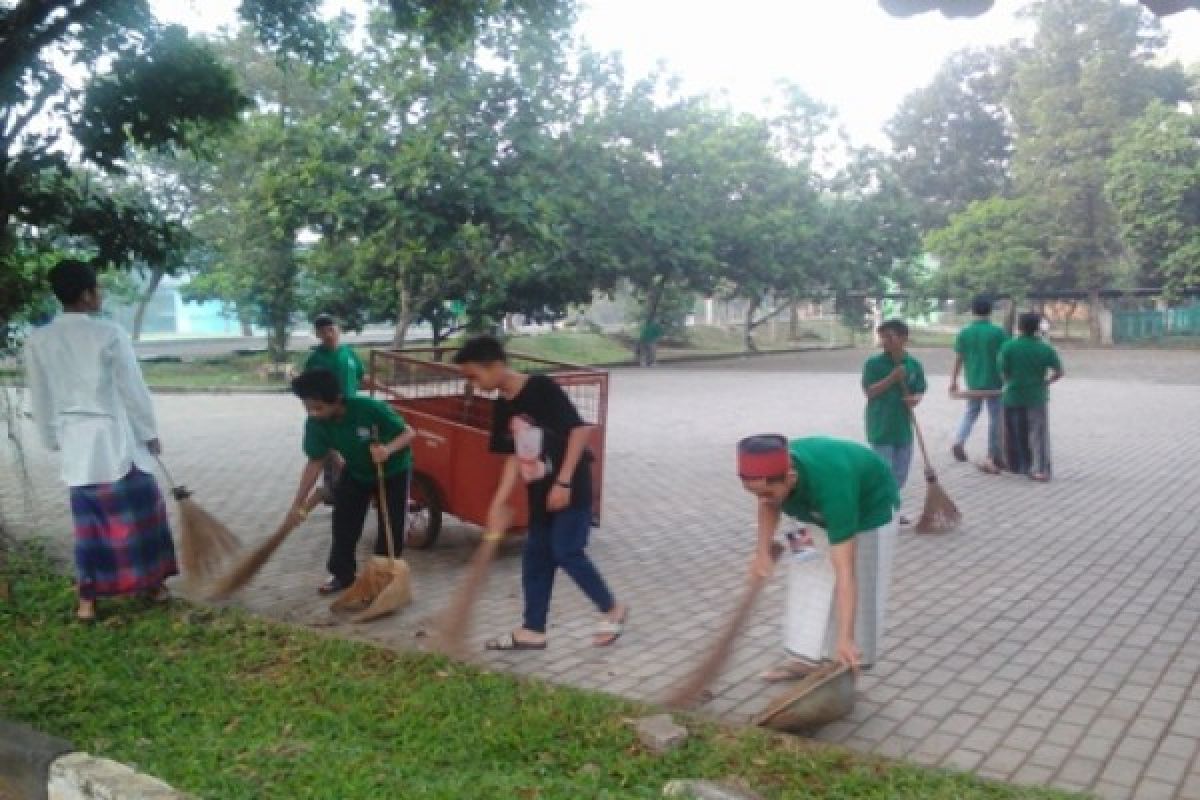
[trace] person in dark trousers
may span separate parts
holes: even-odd
[[[530,517],[522,564],[524,615],[522,627],[487,642],[488,650],[540,650],[545,648],[548,611],[556,573],[561,567],[601,613],[593,640],[595,646],[610,646],[621,636],[628,613],[628,606],[618,603],[586,551],[592,519],[591,454],[588,447],[592,426],[585,422],[562,388],[550,376],[525,374],[511,368],[502,344],[491,336],[480,336],[468,341],[453,357],[465,378],[480,391],[497,391],[490,445],[492,452],[507,455],[500,482],[490,506],[486,536],[499,537],[510,527],[513,516],[510,500],[519,483],[526,484]]]
[[[305,361],[304,370],[324,369],[333,373],[337,379],[344,397],[353,397],[357,395],[361,386],[367,381],[365,367],[355,351],[340,341],[341,331],[336,319],[331,314],[319,314],[314,321],[314,330],[318,342]],[[323,499],[326,505],[332,505],[335,484],[344,465],[336,451],[331,451],[323,466],[322,481]]]
[[[1042,316],[1035,312],[1021,314],[1018,323],[1020,335],[1004,344],[999,354],[999,368],[1004,380],[1003,400],[1005,417],[1007,466],[1012,472],[1027,475],[1037,482],[1048,482],[1053,474],[1048,427],[1049,385],[1061,379],[1064,373],[1057,351],[1039,336]]]
[[[412,460],[411,445],[417,433],[388,404],[370,397],[346,396],[336,376],[328,370],[318,369],[304,372],[292,381],[292,392],[303,401],[307,414],[302,448],[309,460],[303,470],[289,519],[298,523],[306,517],[303,505],[320,476],[329,453],[336,451],[346,464],[334,488],[335,502],[332,523],[332,541],[327,565],[331,577],[317,590],[322,594],[332,594],[348,588],[356,577],[355,548],[362,534],[368,508],[373,497],[379,500],[379,531],[374,550],[379,556],[388,554],[376,466],[383,465],[385,490],[392,529],[394,550],[398,555],[402,550]]]
[[[967,398],[966,410],[955,437],[952,452],[957,461],[964,462],[968,460],[965,445],[982,410],[986,407],[988,415],[988,454],[979,468],[988,474],[998,474],[998,465],[1001,461],[999,419],[1001,404],[999,394],[1003,382],[998,367],[999,351],[1009,337],[1003,329],[990,321],[993,305],[989,298],[980,296],[973,301],[972,308],[975,319],[958,333],[954,345],[956,356],[950,383],[950,392],[954,395],[959,389],[959,375],[965,371],[967,390],[996,392],[995,396]]]

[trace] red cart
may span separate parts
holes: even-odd
[[[454,366],[442,362],[434,348],[371,351],[370,357],[371,394],[377,394],[395,407],[419,435],[413,445],[414,463],[406,537],[410,546],[427,549],[436,543],[446,513],[470,524],[484,526],[489,505],[499,481],[503,457],[488,451],[496,392],[479,392],[468,385]],[[509,354],[515,369],[549,375],[564,388],[586,422],[594,426],[590,448],[592,453],[594,524],[599,524],[602,499],[609,377],[607,371],[519,355]],[[525,492],[517,492],[513,532],[527,527],[528,515]]]

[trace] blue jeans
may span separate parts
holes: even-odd
[[[987,398],[968,398],[967,403],[967,408],[955,438],[955,444],[961,446],[965,444],[971,433],[984,405],[986,405],[988,414],[988,454],[995,464],[1001,461],[1001,447],[999,429],[999,417],[1001,406],[1000,396]]]
[[[525,603],[524,626],[527,630],[544,633],[556,571],[561,567],[600,611],[604,613],[613,610],[615,601],[603,578],[585,552],[591,525],[592,516],[590,508],[570,508],[550,514],[544,521],[531,522],[523,553],[522,579]]]
[[[872,448],[890,467],[898,487],[902,488],[906,484],[913,454],[913,444],[910,442],[902,445],[871,444]]]

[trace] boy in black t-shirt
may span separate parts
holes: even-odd
[[[612,645],[621,635],[628,610],[626,606],[617,604],[604,580],[585,552],[592,519],[591,454],[587,448],[591,426],[585,423],[561,387],[546,375],[527,375],[510,368],[504,348],[494,337],[482,336],[468,340],[453,359],[470,383],[484,391],[497,390],[490,449],[508,456],[488,514],[487,536],[502,535],[513,519],[510,499],[519,481],[527,485],[530,515],[529,529],[523,553],[522,577],[525,605],[522,628],[487,642],[488,650],[538,650],[546,648],[546,619],[556,571],[562,567],[604,616],[595,633],[595,646]]]

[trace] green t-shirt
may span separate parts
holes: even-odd
[[[1022,335],[1005,343],[999,354],[999,368],[1005,379],[1003,401],[1006,406],[1017,407],[1033,407],[1045,405],[1049,398],[1047,372],[1051,369],[1061,371],[1062,367],[1057,351],[1039,336]]]
[[[783,510],[789,517],[821,526],[828,534],[830,542],[834,544],[845,542],[857,534],[875,529],[887,524],[900,504],[900,497],[890,468],[876,453],[859,443],[824,437],[810,437],[793,440],[788,444],[792,463],[798,475],[797,486],[785,500]]]
[[[904,400],[902,388],[899,384],[893,384],[883,393],[867,402],[866,413],[867,440],[873,445],[903,445],[912,442],[913,438],[910,411]],[[862,376],[862,385],[864,389],[884,379],[898,365],[886,351],[869,358],[865,363]],[[921,364],[906,352],[902,362],[907,372],[906,383],[911,394],[924,394],[928,388]]]
[[[1001,348],[1008,338],[1007,334],[1003,329],[986,319],[978,319],[962,329],[956,337],[954,348],[956,353],[962,358],[967,388],[973,390],[993,390],[1001,388],[1003,382],[998,367],[998,356]]]
[[[325,458],[331,450],[336,450],[344,458],[351,477],[363,483],[374,483],[377,479],[375,465],[370,453],[370,445],[375,442],[387,443],[407,429],[404,419],[388,404],[370,397],[354,396],[345,399],[345,410],[340,418],[321,420],[310,417],[306,420],[303,443],[303,451],[309,459],[318,460]],[[412,464],[411,447],[391,456],[385,465],[384,472],[390,477],[410,468]]]
[[[336,376],[344,397],[350,398],[356,395],[365,373],[364,365],[353,349],[346,345],[339,345],[336,349],[329,350],[321,346],[314,347],[305,363],[305,370],[320,369],[327,369]]]

